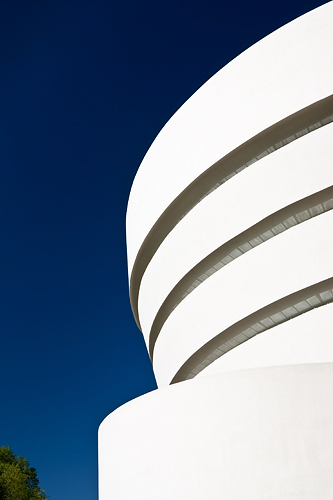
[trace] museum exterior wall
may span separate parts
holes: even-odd
[[[106,418],[100,428],[99,438],[100,500],[219,500],[223,499],[234,500],[331,500],[333,489],[332,460],[333,438],[333,398],[332,393],[333,363],[263,368],[226,373],[180,383],[150,393],[122,406]]]
[[[333,414],[333,276],[332,272],[333,224],[333,2],[329,3],[286,25],[241,54],[202,86],[180,109],[159,133],[143,161],[132,186],[127,215],[127,237],[131,303],[134,316],[147,344],[159,389],[119,408],[102,422],[99,435],[100,500],[213,499],[327,500],[333,498],[332,462]]]

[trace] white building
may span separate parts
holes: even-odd
[[[159,389],[122,406],[104,420],[99,433],[100,500],[333,500],[333,96],[333,5],[332,1],[286,25],[241,54],[201,87],[179,110],[157,136],[140,167],[132,188],[127,212],[128,258],[132,310],[149,349]]]

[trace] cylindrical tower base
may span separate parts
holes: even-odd
[[[101,425],[99,433],[100,500],[204,500],[268,500],[331,500],[333,495],[332,453],[333,445],[333,363],[305,364],[253,369],[221,374],[184,382],[145,395],[123,406],[107,417]]]

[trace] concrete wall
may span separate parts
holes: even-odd
[[[119,408],[101,424],[99,437],[100,500],[206,500],[265,500],[269,499],[298,500],[331,500],[333,489],[332,460],[333,438],[333,403],[332,399],[333,365],[329,363],[244,370],[184,382],[147,394]]]
[[[333,422],[333,275],[332,271],[333,225],[333,6],[331,2],[286,25],[250,48],[211,78],[177,112],[158,135],[144,159],[133,184],[127,212],[127,231],[131,302],[134,316],[147,344],[159,389],[119,408],[101,423],[99,438],[100,500],[213,499],[330,500],[333,496],[332,456]]]

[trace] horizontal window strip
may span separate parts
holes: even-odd
[[[146,237],[136,257],[130,279],[130,298],[133,315],[140,329],[140,323],[138,313],[138,296],[142,277],[150,261],[165,238],[179,222],[183,218],[201,201],[212,192],[231,178],[262,158],[301,137],[333,121],[333,96],[329,96],[291,115],[263,131],[228,154],[205,171],[186,188],[169,206],[158,219]]]
[[[333,207],[333,186],[325,189],[296,202],[272,214],[226,243],[207,256],[186,274],[173,289],[169,294],[158,311],[151,328],[149,340],[149,352],[152,359],[154,347],[159,334],[165,322],[176,307],[191,293],[207,279],[221,269],[242,255],[268,240],[295,226],[332,209]]]
[[[208,366],[229,351],[246,341],[261,333],[292,319],[313,309],[333,302],[333,277],[306,288],[281,299],[259,310],[222,332],[207,343],[187,360],[174,377],[170,384],[194,378]]]

